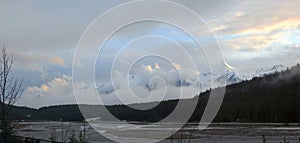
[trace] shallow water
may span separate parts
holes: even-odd
[[[87,124],[76,122],[20,122],[19,134],[22,136],[32,137],[42,139],[48,139],[53,132],[56,136],[57,141],[67,141],[70,135],[73,130],[77,133],[85,131],[88,142],[94,143],[98,142],[105,143],[111,143],[113,142],[96,132],[95,130],[106,135],[107,136],[117,138],[124,142],[152,142],[157,141],[154,137],[162,136],[166,133],[173,132],[176,128],[175,124],[170,123],[162,125],[151,125],[146,127],[142,125],[135,126],[133,125],[123,125],[119,123],[95,122],[95,129],[94,129]],[[262,142],[262,135],[265,135],[267,139],[267,143],[280,143],[284,136],[291,143],[299,143],[300,131],[300,126],[296,124],[287,125],[281,124],[271,124],[235,123],[220,123],[210,125],[207,129],[200,131],[196,130],[198,126],[197,124],[188,124],[179,132],[174,135],[170,138],[160,142],[163,143],[170,143],[172,139],[172,143],[180,142],[182,136],[184,138],[182,142],[197,143],[203,142],[208,143],[257,143]]]

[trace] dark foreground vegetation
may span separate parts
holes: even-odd
[[[300,66],[299,64],[285,71],[263,76],[264,77],[256,77],[250,80],[227,86],[224,100],[220,110],[215,119],[215,122],[263,122],[300,123]],[[14,107],[13,109],[15,114],[12,117],[17,120],[59,120],[63,119],[65,121],[81,121],[84,119],[77,105],[63,105],[59,106],[44,107],[39,109],[32,109],[24,107]],[[122,120],[133,121],[144,121],[151,122],[158,121],[169,115],[177,104],[178,100],[173,100],[169,101],[165,101],[161,103],[156,107],[150,110],[140,111],[121,105],[110,106],[106,107],[117,117]],[[194,113],[190,120],[191,121],[198,121],[200,120],[211,91],[210,90],[199,95],[198,104]],[[101,113],[104,107],[105,106],[87,105],[81,105],[82,109],[91,111],[86,116],[91,118],[94,117],[100,117],[105,120],[105,117],[101,117]],[[195,99],[183,100],[188,104]],[[146,103],[150,105],[155,103]]]

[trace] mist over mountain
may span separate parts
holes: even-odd
[[[280,66],[276,66],[270,70],[264,70],[260,76],[237,83],[233,83],[227,86],[224,101],[215,119],[215,122],[285,122],[300,122],[300,65],[298,64],[295,66],[284,70],[284,67]],[[136,110],[124,105],[105,106],[99,105],[80,105],[81,109],[87,110],[90,114],[86,115],[86,118],[97,118],[101,117],[102,121],[106,119],[100,115],[106,107],[114,115],[121,120],[134,121],[143,121],[154,122],[159,121],[170,114],[177,104],[178,100],[161,101],[155,108],[143,111]],[[33,109],[25,107],[14,107],[13,110],[15,114],[11,115],[14,119],[23,120],[60,120],[79,121],[84,119],[79,109],[78,105],[61,105],[57,106],[44,107],[39,109]],[[199,95],[197,107],[193,115],[190,119],[190,121],[199,121],[201,118],[210,94],[211,90],[207,90]],[[158,103],[154,102],[152,103],[134,104],[131,106],[150,106]],[[234,79],[235,76],[231,71],[227,79]],[[183,101],[187,104],[196,99],[184,99]]]

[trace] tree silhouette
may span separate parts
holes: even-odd
[[[1,123],[1,142],[11,142],[12,137],[14,134],[14,127],[12,123],[11,122],[10,117],[11,113],[10,112],[12,108],[12,104],[13,106],[18,100],[23,92],[22,85],[23,80],[22,79],[20,80],[13,76],[12,73],[12,68],[14,61],[13,55],[9,55],[6,50],[3,46],[0,64],[0,95],[1,101],[0,99]]]

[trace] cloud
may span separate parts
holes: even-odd
[[[160,69],[160,65],[159,67],[158,63],[155,63],[155,69]]]
[[[146,71],[153,72],[155,70],[159,70],[160,68],[159,64],[157,63],[155,63],[154,66],[150,65],[143,65],[143,66]]]
[[[58,65],[64,67],[66,66],[64,60],[62,58],[58,57],[54,57],[50,59],[50,62],[55,65]]]
[[[182,70],[182,66],[180,64],[172,63],[174,67],[178,70]]]
[[[50,89],[49,88],[47,85],[43,84],[42,85],[40,88],[41,90],[40,91],[46,92]]]
[[[242,16],[246,14],[243,12],[237,12],[235,15],[235,17],[241,17]]]
[[[46,54],[46,55],[39,53],[32,52],[34,53],[29,52],[13,51],[10,49],[9,48],[9,52],[13,54],[15,59],[16,68],[22,70],[37,71],[41,71],[45,70],[46,67],[55,66],[59,66],[65,68],[67,67],[63,58]]]
[[[154,71],[153,70],[153,69],[151,65],[147,65],[143,68],[146,68],[144,69],[150,72]]]
[[[24,92],[17,104],[20,105],[25,105],[30,104],[32,108],[33,107],[39,107],[47,105],[69,104],[72,103],[72,104],[76,103],[75,101],[75,97],[73,94],[73,90],[71,81],[71,77],[72,76],[63,74],[64,75],[62,75],[51,80],[45,83],[41,84],[41,86],[30,86],[26,87]]]
[[[66,89],[70,89],[71,85],[70,84],[71,80],[71,76],[67,75],[62,75],[61,77],[57,77],[46,83],[41,85],[40,87],[36,86],[31,86],[26,88],[25,91],[31,94],[38,94],[48,96],[46,95],[57,94],[61,94],[66,92],[65,88]]]
[[[96,1],[84,2],[76,1],[71,5],[65,1],[61,1],[58,8],[57,3],[50,1],[35,2],[27,1],[21,2],[16,5],[14,0],[0,2],[0,17],[1,21],[0,32],[0,42],[7,47],[9,51],[13,52],[16,60],[15,67],[17,76],[24,76],[25,96],[21,101],[24,105],[26,101],[29,106],[38,106],[63,103],[76,103],[73,95],[70,76],[73,57],[76,45],[83,31],[93,19],[106,10],[125,1],[110,1],[104,2]],[[221,42],[225,58],[228,62],[239,70],[253,70],[257,66],[272,66],[278,64],[291,65],[299,61],[300,29],[300,22],[298,0],[277,1],[267,0],[241,1],[236,0],[232,1],[222,0],[213,1],[205,0],[191,0],[183,1],[175,0],[196,11],[208,24]],[[181,88],[188,90],[199,89],[201,83],[194,77],[199,76],[200,70],[191,69],[190,60],[183,51],[174,45],[162,40],[154,39],[137,43],[135,47],[121,52],[121,57],[112,73],[110,71],[114,54],[118,52],[118,48],[122,43],[126,44],[135,33],[150,33],[168,37],[176,41],[185,42],[184,49],[193,57],[200,58],[194,63],[204,71],[208,64],[206,57],[195,50],[195,45],[189,44],[191,38],[165,25],[149,25],[135,26],[124,31],[117,38],[112,40],[111,44],[101,57],[99,65],[103,65],[95,70],[98,86],[91,83],[81,83],[84,90],[97,90],[105,99],[109,103],[117,102],[113,95],[117,91],[128,100],[136,101],[127,95],[132,92],[125,89],[129,81],[135,93],[147,96],[149,92],[164,91],[160,86],[164,84],[161,80],[150,80],[156,76],[162,77],[171,91],[167,93],[169,98]],[[134,60],[148,53],[160,55],[169,59],[169,64],[153,61],[144,61],[138,65],[134,65]],[[93,54],[86,47],[81,55],[88,58]],[[85,67],[84,61],[75,61],[75,65]],[[139,67],[133,72],[124,71],[131,67]],[[186,20],[183,16],[177,14],[176,19]],[[195,30],[201,31],[198,25],[191,25]],[[115,87],[112,86],[111,75],[113,75]],[[78,9],[87,9],[84,11],[78,11]],[[151,100],[158,99],[154,96]],[[37,98],[37,94],[42,95]],[[178,76],[178,72],[182,77]]]
[[[296,16],[291,18],[285,19],[275,19],[271,20],[267,23],[263,22],[260,24],[258,24],[260,21],[255,20],[256,23],[250,27],[245,27],[238,29],[239,28],[234,29],[230,29],[230,31],[223,30],[231,26],[220,25],[225,28],[222,29],[218,28],[218,27],[214,29],[217,33],[220,32],[220,33],[224,32],[222,38],[221,38],[226,48],[237,50],[242,50],[255,51],[270,47],[276,44],[286,45],[292,42],[294,42],[289,39],[289,37],[294,36],[294,35],[299,27],[300,23],[300,16]],[[247,22],[246,20],[245,23]]]
[[[198,89],[200,87],[196,81],[198,81],[197,77],[199,74],[199,72],[195,72],[194,70],[186,68],[185,69],[179,64],[172,63],[173,67],[170,68],[167,63],[159,60],[151,64],[146,64],[143,62],[137,63],[133,66],[131,70],[132,70],[129,74],[118,71],[113,71],[113,75],[112,80],[108,80],[107,82],[101,82],[96,84],[99,94],[111,94],[118,90],[128,90],[126,89],[129,85],[132,90],[138,89],[140,91],[136,94],[140,94],[142,92],[151,92],[157,90],[159,90],[165,86],[172,86],[177,88],[186,87],[190,87]]]
[[[277,43],[283,44],[287,44],[287,42],[289,41],[285,40],[289,34],[284,32],[278,32],[280,33],[272,34],[264,34],[256,35],[242,36],[227,40],[224,40],[226,46],[227,44],[228,48],[232,48],[235,50],[242,50],[252,52],[250,51],[256,52],[254,51],[259,51],[261,50],[269,47],[272,46]]]
[[[269,34],[272,32],[288,30],[293,30],[297,29],[300,24],[300,17],[296,17],[292,18],[286,19],[281,20],[273,19],[274,20],[269,22],[271,23],[260,25],[253,27],[239,30],[237,33],[237,34],[242,35],[248,35],[265,34]]]
[[[294,55],[295,53],[299,54],[299,51],[295,49],[299,46],[299,39],[296,38],[299,36],[299,11],[295,4],[298,0],[289,0],[285,2],[277,1],[276,2],[268,0],[262,0],[260,1],[244,1],[238,6],[221,16],[216,18],[212,21],[209,24],[218,39],[221,43],[226,61],[231,64],[239,70],[244,71],[250,71],[263,66],[271,66],[279,64],[285,65],[292,62],[297,63],[300,59],[295,57],[291,58],[287,55]],[[290,50],[286,50],[288,46]],[[269,61],[267,62],[261,62],[263,61]]]

